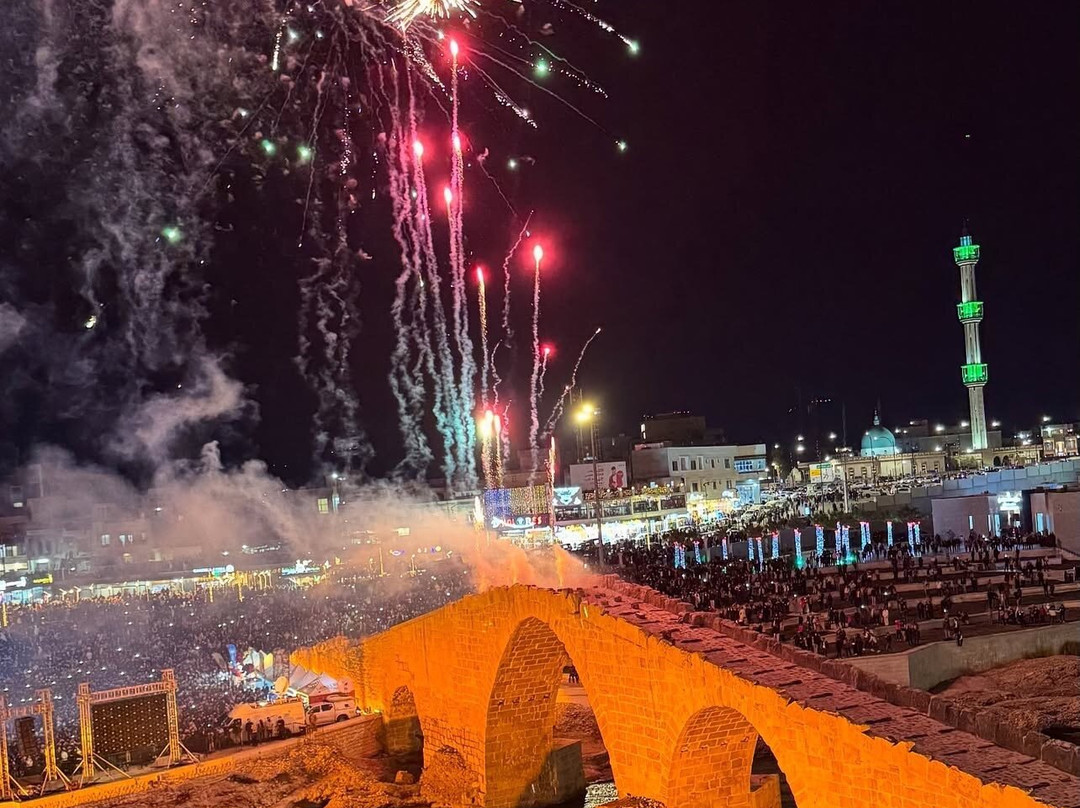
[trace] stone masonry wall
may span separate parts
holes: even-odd
[[[424,738],[425,769],[421,788],[440,803],[505,808],[530,803],[532,790],[551,752],[554,702],[565,658],[573,660],[595,713],[620,795],[657,801],[672,807],[751,805],[749,765],[758,733],[770,746],[800,808],[921,808],[1026,808],[1039,805],[1080,808],[1080,780],[921,715],[878,700],[850,686],[739,641],[700,623],[676,602],[658,605],[604,588],[569,593],[515,586],[468,597],[356,644],[334,641],[295,654],[293,661],[317,671],[351,676],[366,708],[391,713],[395,694],[406,686],[414,700]],[[710,779],[706,787],[685,776],[700,757],[710,762],[699,774]]]

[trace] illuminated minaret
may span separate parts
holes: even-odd
[[[982,360],[979,330],[979,324],[983,318],[984,304],[976,297],[975,266],[980,256],[980,246],[974,243],[965,226],[958,246],[953,248],[954,260],[960,269],[961,287],[961,302],[957,304],[958,316],[964,328],[966,363],[961,367],[963,384],[968,388],[970,410],[971,446],[973,450],[987,449],[987,434],[983,390],[988,378],[988,366]]]

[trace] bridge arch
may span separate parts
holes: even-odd
[[[485,808],[517,808],[550,802],[550,795],[562,786],[550,760],[553,750],[558,694],[565,666],[576,664],[563,642],[550,625],[537,617],[528,617],[520,621],[510,634],[496,668],[488,702],[485,731]]]
[[[673,808],[740,808],[750,805],[750,776],[758,734],[749,721],[737,711],[728,707],[712,706],[697,710],[685,723],[675,743],[669,762],[665,790],[665,803]]]

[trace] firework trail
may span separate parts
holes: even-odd
[[[545,435],[550,434],[563,412],[566,399],[570,396],[577,383],[577,374],[583,359],[591,343],[601,332],[602,328],[598,326],[591,336],[587,339],[582,348],[573,367],[569,383],[557,401],[551,415],[546,423],[543,431]]]
[[[393,104],[391,135],[387,143],[387,167],[393,215],[392,231],[401,253],[402,268],[395,281],[395,294],[391,309],[395,338],[389,377],[391,391],[397,403],[405,454],[398,471],[414,478],[421,478],[433,457],[422,428],[423,410],[426,391],[423,373],[432,361],[427,325],[427,304],[420,264],[421,252],[416,233],[416,210],[410,188],[414,171],[413,160],[419,162],[423,153],[423,144],[411,137],[415,127],[415,109],[410,74],[406,69],[409,121],[405,125]],[[435,416],[440,432],[445,419],[441,411],[441,389],[436,385]],[[391,76],[395,99],[400,91],[396,71]],[[406,311],[412,316],[406,323]]]
[[[478,266],[476,272],[478,283],[478,302],[482,360],[481,371],[481,403],[486,408],[488,401],[489,366],[487,313],[485,277],[483,268]]]
[[[544,345],[541,350],[542,356],[540,370],[538,379],[536,399],[538,409],[542,405],[544,394],[544,383],[550,357],[552,350],[550,345]]]
[[[315,395],[314,454],[324,464],[344,446],[360,462],[371,453],[360,424],[360,402],[351,370],[360,352],[361,306],[385,306],[362,298],[360,278],[371,266],[360,235],[389,210],[400,263],[394,270],[390,316],[394,330],[389,380],[406,446],[400,471],[420,477],[437,453],[449,486],[460,490],[476,477],[475,436],[478,374],[480,399],[497,399],[500,380],[482,335],[479,359],[470,338],[463,226],[465,167],[458,117],[463,92],[482,91],[535,126],[534,116],[509,99],[522,71],[510,54],[547,51],[476,0],[322,0],[318,2],[223,0],[177,5],[154,0],[7,0],[0,35],[7,113],[0,122],[0,199],[21,201],[0,209],[0,229],[20,234],[0,268],[0,286],[7,290],[42,272],[68,286],[78,328],[27,321],[19,340],[43,343],[25,376],[51,379],[42,395],[43,424],[74,416],[89,419],[80,453],[97,459],[121,415],[213,361],[202,326],[248,280],[229,265],[255,246],[280,259],[267,268],[298,290],[295,365]],[[451,261],[441,267],[431,229],[438,202],[430,194],[421,153],[414,151],[426,107],[447,113],[452,137],[449,220]],[[527,234],[528,220],[505,260],[501,344],[511,345],[509,261]],[[469,43],[467,61],[454,56],[450,76],[438,61],[451,26]],[[495,407],[497,441],[494,474],[498,479],[509,438],[507,412]],[[533,397],[544,387],[534,352]],[[554,58],[560,76],[575,72],[564,60]],[[13,308],[26,317],[28,300],[11,299]],[[538,414],[532,413],[532,447],[535,452]],[[475,65],[489,48],[499,56]],[[423,434],[430,417],[439,435]],[[3,357],[27,353],[13,344]],[[446,20],[471,22],[466,32]]]
[[[491,355],[492,393],[493,402],[499,403],[498,390],[502,380],[498,373],[495,357],[499,346],[505,342],[507,349],[511,349],[513,342],[513,333],[510,322],[511,278],[510,262],[513,256],[527,234],[533,212],[530,212],[520,230],[516,239],[505,256],[502,265],[504,284],[502,306],[502,337],[493,350]]]
[[[508,420],[505,413],[501,414],[496,413],[494,417],[495,440],[494,463],[495,487],[503,487],[503,459],[509,448],[509,439]]]
[[[476,368],[472,341],[469,334],[463,227],[464,177],[463,148],[459,126],[459,44],[452,38],[448,44],[452,62],[451,91],[451,131],[452,153],[450,195],[447,200],[450,225],[450,250],[453,329],[460,362],[458,386],[459,403],[458,418],[460,430],[457,443],[459,468],[463,470],[462,484],[467,487],[475,487],[475,444],[476,438],[474,410]]]
[[[420,260],[424,273],[424,285],[431,307],[434,344],[424,364],[433,380],[435,405],[434,410],[436,422],[444,443],[443,472],[448,483],[458,478],[458,460],[461,454],[458,449],[459,432],[457,427],[460,419],[453,414],[460,412],[462,406],[454,380],[454,360],[451,352],[447,319],[442,302],[441,287],[442,283],[430,224],[432,217],[422,157],[422,146],[414,149],[415,156],[413,175],[416,193],[416,220],[419,226],[418,237]],[[471,400],[463,405],[468,413],[472,411]]]
[[[539,341],[540,274],[542,260],[544,253],[541,245],[537,244],[533,247],[534,270],[534,279],[532,321],[532,370],[530,378],[530,413],[529,450],[535,462],[537,447],[537,440],[539,429],[538,404],[537,395],[541,356]]]

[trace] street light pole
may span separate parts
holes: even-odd
[[[593,459],[594,489],[598,538],[598,560],[600,565],[604,565],[604,549],[602,532],[603,508],[600,493],[600,482],[598,468],[598,462],[596,442],[596,411],[594,410],[590,419],[591,435],[591,443]]]
[[[602,530],[603,514],[600,485],[596,435],[598,410],[586,403],[576,415],[576,420],[580,423],[588,422],[590,427],[590,437],[591,441],[594,484],[594,499],[596,510],[596,516],[598,539],[598,561],[600,565],[604,565],[604,551]]]

